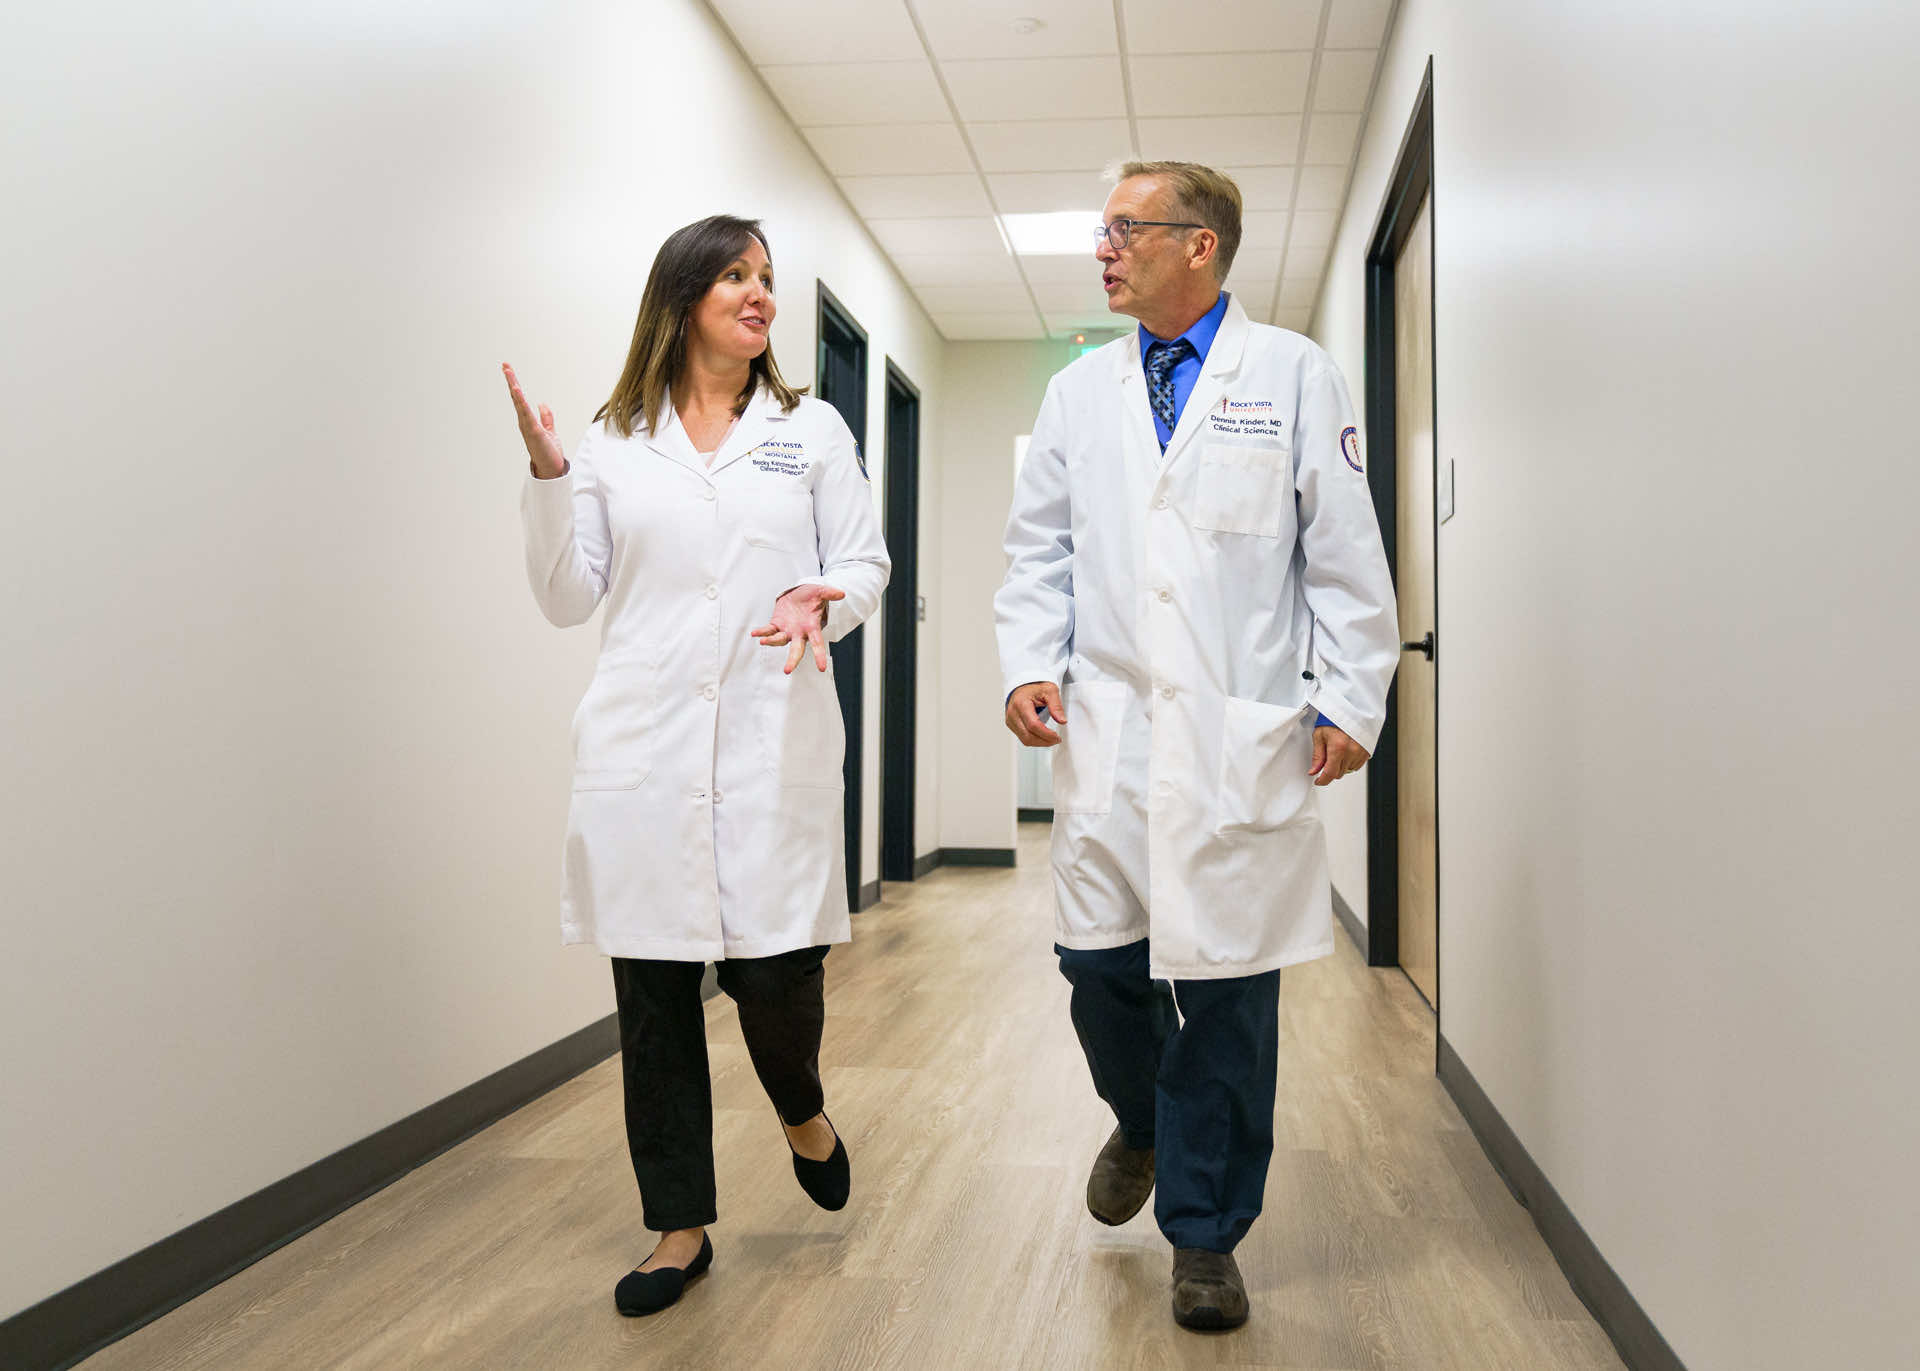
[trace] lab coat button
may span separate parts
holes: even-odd
[[[1171,699],[1174,695],[1174,690],[1172,686],[1168,685],[1164,685],[1160,687],[1160,695],[1165,699]]]
[[[1164,603],[1170,601],[1172,597],[1170,591],[1165,588],[1161,588],[1157,593],[1158,600]]]
[[[706,588],[705,594],[708,599],[716,599],[719,593],[717,585],[710,584]]]
[[[703,790],[695,790],[692,794],[692,798],[698,802],[704,802],[707,798],[707,793]]]
[[[1168,499],[1163,496],[1156,499],[1155,506],[1156,509],[1166,509],[1169,503]]]
[[[712,799],[714,803],[720,803],[722,800],[722,793],[716,788],[712,793]]]
[[[717,696],[717,690],[713,685],[707,685],[702,692],[703,696],[708,700],[714,700]]]
[[[702,498],[710,502],[716,498],[715,491],[710,487],[702,489]]]

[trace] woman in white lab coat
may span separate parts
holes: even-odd
[[[848,1153],[825,1115],[817,1058],[824,1016],[823,962],[828,946],[850,938],[841,814],[843,732],[827,647],[876,609],[890,569],[856,443],[835,410],[783,383],[768,342],[776,307],[770,253],[758,222],[717,215],[674,232],[654,259],[623,374],[569,463],[547,406],[530,406],[510,367],[503,368],[532,465],[521,496],[530,584],[543,612],[558,626],[581,624],[605,601],[598,668],[573,720],[573,783],[564,859],[563,941],[591,943],[612,959],[622,1046],[628,1138],[647,1226],[663,1234],[650,1257],[615,1289],[622,1314],[664,1309],[713,1259],[706,1227],[717,1219],[701,978],[708,960],[736,1005],[750,1057],[785,1128],[797,1179],[817,1204],[837,1210],[849,1194]]]

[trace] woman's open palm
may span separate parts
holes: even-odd
[[[554,418],[548,406],[541,404],[536,415],[521,388],[511,365],[503,363],[502,369],[513,401],[520,430],[536,476],[542,479],[551,479],[564,474],[568,464],[556,434]]]

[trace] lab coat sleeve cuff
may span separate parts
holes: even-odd
[[[1323,684],[1315,693],[1310,701],[1311,706],[1316,709],[1324,722],[1329,722],[1362,746],[1371,755],[1376,751],[1381,725],[1367,718],[1341,697]]]
[[[850,607],[848,598],[828,602],[823,631],[823,636],[829,644],[837,642],[861,623]],[[846,587],[839,585],[827,577],[817,577],[797,582],[782,592],[780,598],[805,585],[817,585],[845,591]]]
[[[572,523],[573,466],[570,462],[568,468],[556,477],[546,479],[538,478],[529,470],[523,480],[522,508],[531,518],[545,520],[558,520],[570,528]]]
[[[1049,682],[1057,688],[1061,686],[1064,673],[1063,667],[1056,666],[1011,673],[1006,676],[1003,683],[1003,707],[1014,691],[1024,685],[1042,682]]]

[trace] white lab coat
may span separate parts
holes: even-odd
[[[803,582],[819,582],[846,592],[830,609],[825,636],[835,641],[873,613],[891,568],[850,430],[831,406],[808,397],[788,416],[763,388],[706,467],[669,404],[657,436],[640,429],[628,440],[599,423],[584,436],[566,476],[526,480],[522,500],[529,580],[541,609],[557,626],[579,625],[606,599],[598,668],[573,719],[573,784],[563,863],[562,941],[592,944],[609,956],[694,961],[755,957],[848,940],[841,791],[844,738],[833,674],[816,670],[810,652],[790,677],[781,673],[788,650],[761,645],[749,632],[769,619],[778,595]]]
[[[1316,710],[1372,751],[1384,722],[1386,692],[1400,652],[1395,605],[1347,389],[1326,353],[1301,335],[1253,323],[1232,299],[1163,459],[1149,408],[1137,330],[1074,363],[1051,379],[1020,474],[1005,539],[1011,565],[995,604],[1005,691],[1039,680],[1060,684],[1067,716],[1054,757],[1054,865],[1059,943],[1070,948],[1109,948],[1150,936],[1152,973],[1161,978],[1213,979],[1255,974],[1330,953],[1333,935],[1324,835],[1309,774]]]

